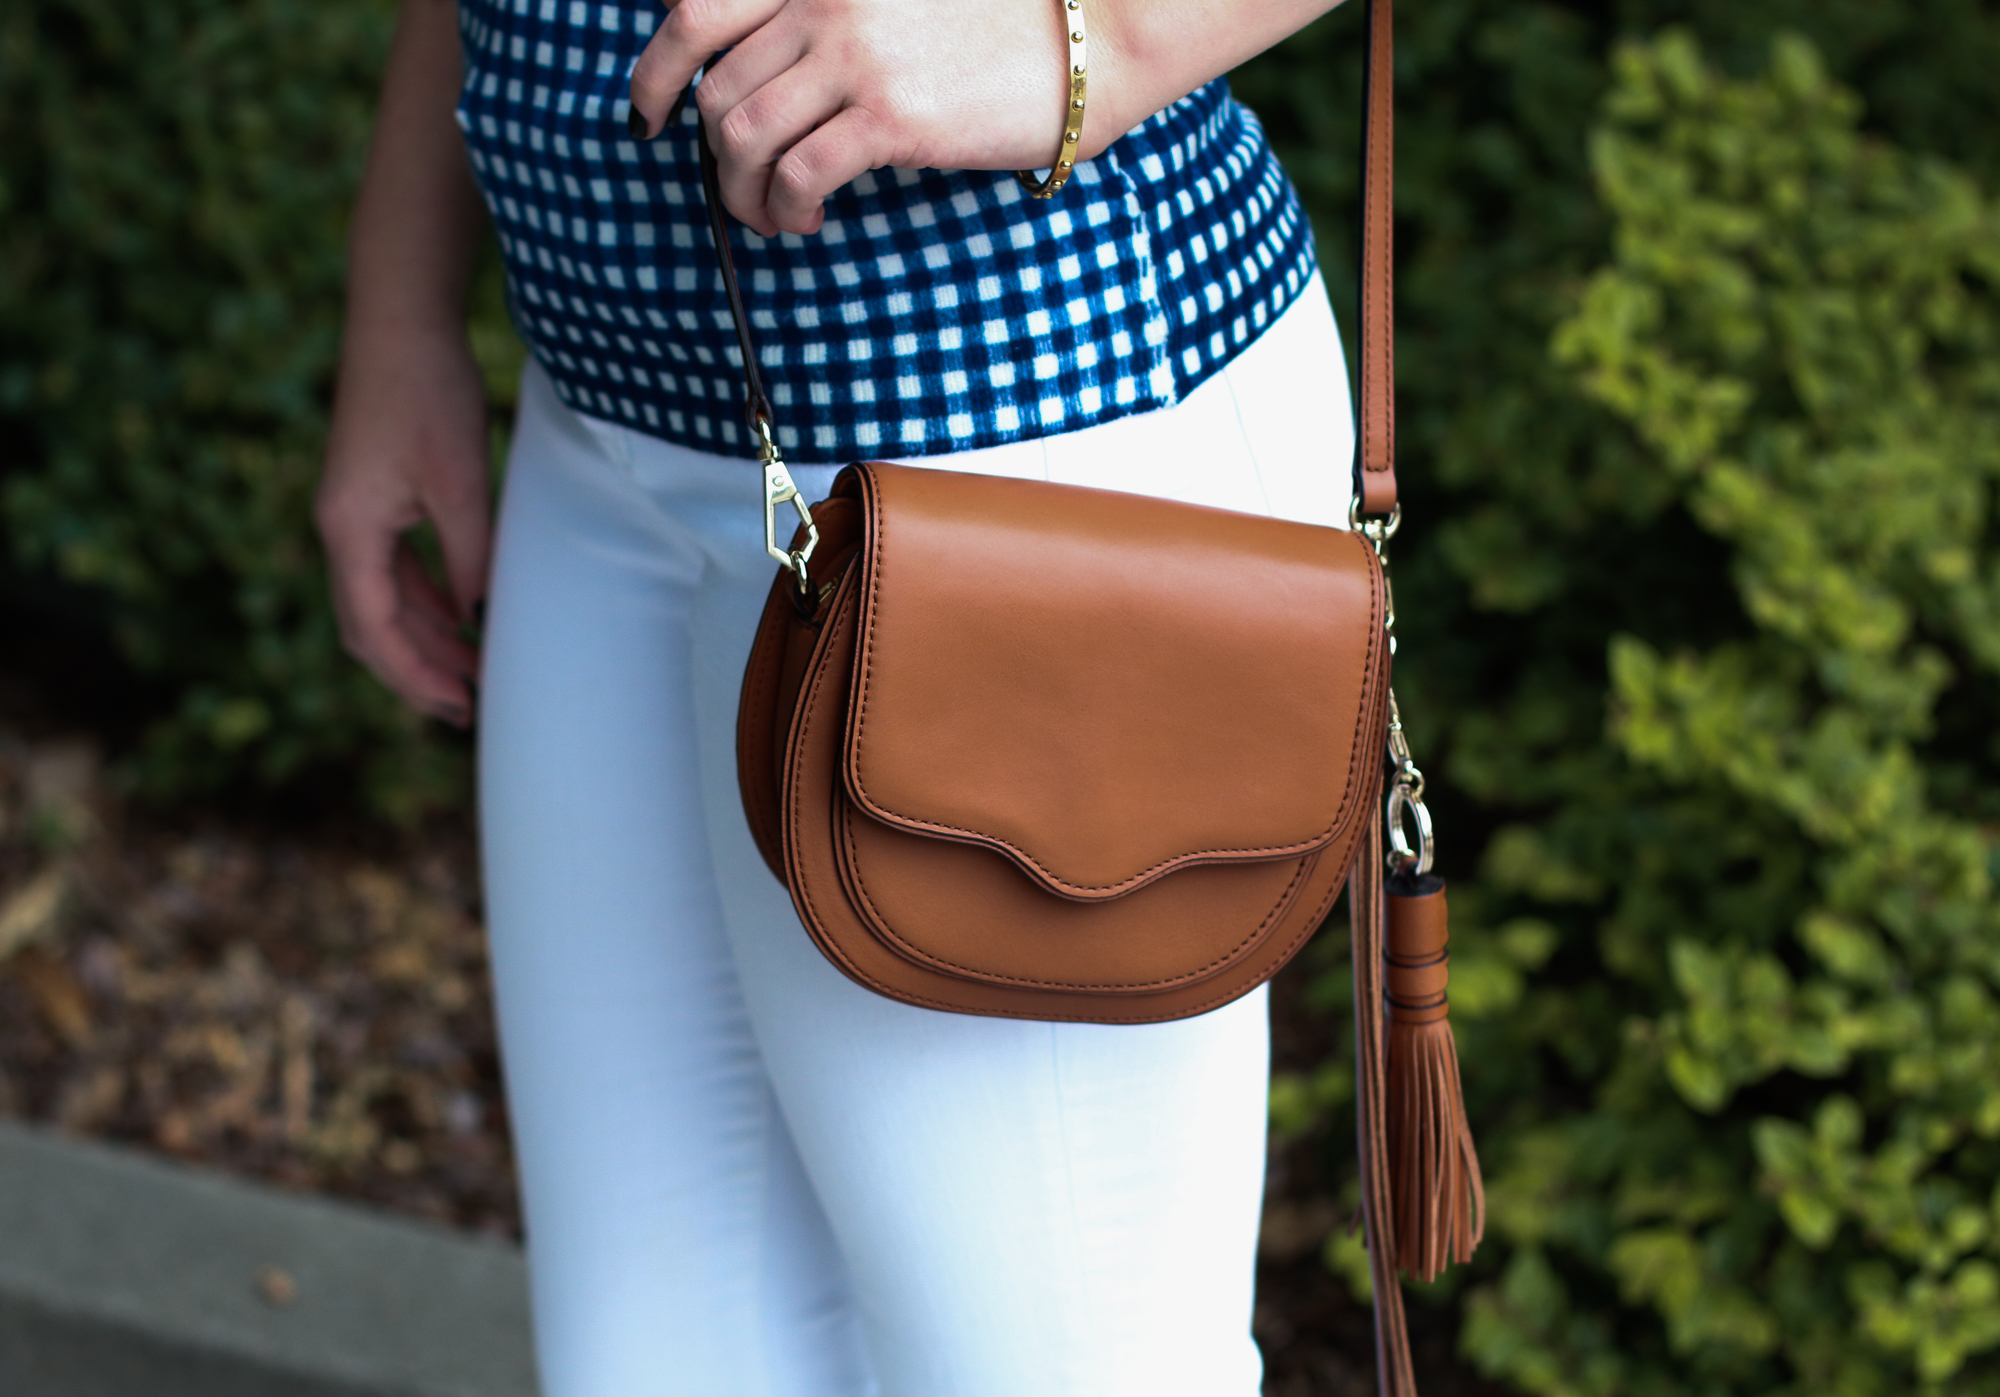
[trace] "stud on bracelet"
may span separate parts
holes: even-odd
[[[1069,100],[1065,113],[1064,131],[1054,164],[1046,178],[1038,177],[1033,171],[1016,171],[1017,179],[1032,197],[1048,199],[1065,185],[1074,167],[1074,158],[1080,139],[1087,98],[1087,68],[1085,42],[1086,33],[1081,0],[1064,0],[1068,21],[1070,84]]]

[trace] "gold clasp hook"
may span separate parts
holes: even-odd
[[[1393,506],[1391,512],[1385,516],[1362,518],[1360,499],[1358,495],[1351,499],[1348,515],[1350,529],[1368,540],[1380,561],[1386,565],[1386,546],[1388,541],[1399,531],[1402,520],[1402,510],[1400,502]]]
[[[794,575],[801,594],[809,592],[807,565],[819,541],[819,533],[810,510],[784,466],[767,420],[759,415],[754,424],[759,438],[758,453],[763,470],[764,494],[764,529],[767,554]],[[779,547],[777,535],[777,510],[789,502],[807,533],[804,547],[794,550]]]
[[[1392,872],[1417,877],[1428,874],[1433,864],[1436,843],[1433,823],[1423,800],[1425,777],[1415,762],[1402,722],[1394,689],[1388,693],[1389,720],[1387,733],[1388,783],[1384,813],[1388,848],[1384,859]],[[1382,569],[1385,592],[1384,624],[1391,656],[1397,651],[1395,602],[1388,575],[1387,542],[1397,534],[1402,521],[1402,507],[1396,503],[1387,515],[1363,518],[1359,496],[1350,501],[1349,526],[1369,543]],[[1406,817],[1414,826],[1416,840],[1413,848],[1405,822]]]
[[[1385,629],[1388,633],[1388,645],[1391,656],[1397,652],[1396,621],[1393,587],[1388,576],[1387,543],[1399,530],[1402,520],[1401,503],[1396,504],[1387,516],[1362,518],[1360,500],[1357,496],[1351,500],[1348,515],[1350,530],[1362,536],[1372,548],[1383,571],[1385,594]]]
[[[1392,689],[1389,695],[1388,757],[1392,768],[1384,816],[1389,847],[1387,862],[1392,870],[1420,877],[1428,873],[1434,861],[1435,836],[1431,818],[1422,799],[1426,780],[1415,763],[1401,721],[1396,698]],[[1403,819],[1406,812],[1414,822],[1417,838],[1415,848],[1409,842]]]

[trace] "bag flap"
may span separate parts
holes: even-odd
[[[853,801],[874,818],[913,832],[988,846],[1004,853],[1055,894],[1089,901],[1116,897],[1187,865],[1296,856],[1329,843],[1352,817],[1383,736],[1363,729],[1367,691],[1385,672],[1383,576],[1368,544],[1346,531],[1080,487],[870,462],[843,479],[869,510],[860,637],[847,730],[846,779]]]

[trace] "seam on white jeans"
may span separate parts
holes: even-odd
[[[1232,360],[1217,373],[1229,393],[1231,404],[1245,452],[1248,457],[1263,500],[1263,512],[1268,516],[1274,516],[1278,513],[1265,480],[1262,461],[1246,422],[1231,372],[1238,360]],[[1262,331],[1268,335],[1274,331],[1283,313]]]

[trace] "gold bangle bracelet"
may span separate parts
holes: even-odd
[[[1080,0],[1062,0],[1069,74],[1069,93],[1062,139],[1055,161],[1046,179],[1039,178],[1031,171],[1017,171],[1017,178],[1032,197],[1049,199],[1065,185],[1073,169],[1078,149],[1086,104],[1087,74],[1084,19]]]

